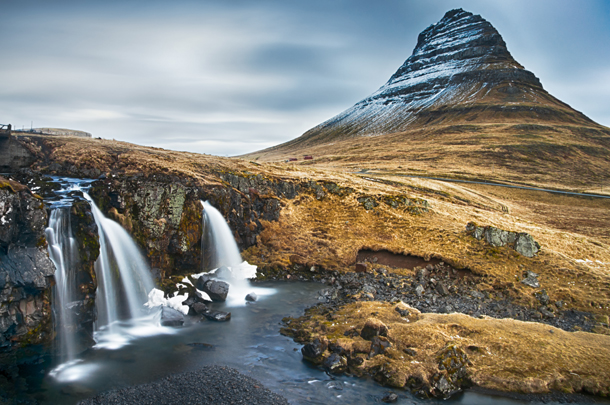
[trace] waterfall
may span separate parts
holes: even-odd
[[[246,296],[249,292],[256,291],[261,294],[266,294],[274,292],[251,287],[248,280],[256,276],[256,267],[242,260],[239,250],[232,233],[222,214],[207,201],[201,201],[203,208],[203,220],[202,251],[204,271],[210,270],[208,274],[222,279],[230,284],[227,300],[229,306],[243,304]],[[224,266],[228,271],[218,271]]]
[[[49,221],[49,225],[45,232],[48,245],[49,256],[56,268],[55,277],[56,282],[53,293],[56,330],[58,335],[59,347],[59,354],[64,361],[69,361],[74,359],[76,352],[75,325],[74,313],[69,309],[76,298],[74,290],[76,286],[75,275],[75,266],[79,259],[70,224],[70,206],[61,206],[52,209]]]
[[[203,208],[203,228],[202,249],[204,252],[206,270],[218,268],[222,266],[233,267],[239,266],[243,261],[240,254],[232,233],[227,223],[221,213],[208,202],[201,201]]]
[[[154,287],[148,266],[135,243],[128,233],[117,223],[104,216],[88,194],[84,193],[85,198],[90,202],[93,215],[98,227],[100,246],[100,255],[95,264],[95,268],[98,281],[98,290],[96,295],[97,325],[98,330],[116,331],[117,322],[141,317],[145,315],[144,306],[148,299],[147,295]]]

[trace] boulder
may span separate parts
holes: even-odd
[[[394,309],[395,309],[396,313],[397,311],[401,317],[407,317],[410,315],[409,308],[407,305],[402,302],[399,302]]]
[[[380,354],[384,354],[386,349],[392,346],[386,337],[376,336],[372,338],[369,354],[369,358],[372,358]]]
[[[538,253],[540,246],[533,238],[532,236],[526,233],[519,233],[516,237],[514,248],[517,252],[527,257],[534,257]]]
[[[209,280],[203,284],[202,291],[209,295],[212,300],[218,302],[224,302],[228,294],[229,288],[229,284],[223,281],[213,280]]]
[[[203,312],[203,316],[210,320],[221,322],[227,321],[231,319],[231,313],[229,312],[217,311],[210,310]]]
[[[330,373],[336,374],[340,374],[346,371],[347,367],[347,359],[344,357],[336,353],[332,353],[329,357],[324,360],[322,364]]]
[[[160,322],[162,326],[168,326],[172,327],[181,326],[184,324],[184,317],[182,313],[172,308],[166,306],[162,306],[161,311],[161,320]]]
[[[533,288],[539,288],[540,284],[538,280],[538,274],[528,270],[526,273],[526,277],[520,281],[522,282],[522,283]]]
[[[256,293],[252,292],[248,294],[247,294],[245,298],[246,301],[253,302],[257,301],[258,296],[257,295]]]
[[[196,302],[190,306],[190,310],[189,313],[189,315],[191,311],[195,314],[199,315],[203,314],[208,311],[208,309],[206,305],[204,303]]]
[[[535,298],[543,305],[545,306],[549,304],[550,300],[550,298],[547,293],[545,289],[542,290],[534,293]]]
[[[307,343],[301,350],[303,357],[307,360],[314,362],[314,363],[318,361],[321,355],[325,352],[328,347],[328,343],[327,339],[323,338],[316,338],[313,342]]]
[[[387,338],[388,333],[388,329],[386,325],[378,319],[374,318],[368,318],[363,328],[360,333],[361,337],[366,340],[372,340],[376,336],[386,336]]]

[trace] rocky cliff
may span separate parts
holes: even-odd
[[[44,233],[47,223],[47,214],[41,198],[31,193],[29,189],[19,183],[0,177],[0,334],[0,347],[5,348],[21,343],[43,343],[51,337],[50,326],[51,318],[50,299],[50,289],[55,268],[47,254]]]

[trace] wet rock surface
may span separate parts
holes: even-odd
[[[219,366],[211,366],[197,371],[172,375],[152,383],[107,392],[78,403],[82,405],[121,404],[165,404],[169,405],[196,404],[288,404],[287,400],[263,387],[261,383],[250,377],[246,376],[231,368]]]
[[[184,317],[182,313],[172,308],[166,306],[162,306],[161,311],[161,318],[160,322],[162,326],[166,326],[173,327],[182,326],[184,323]]]

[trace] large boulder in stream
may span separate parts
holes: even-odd
[[[209,295],[212,300],[218,302],[224,302],[228,294],[229,288],[229,284],[223,281],[213,280],[209,280],[204,282],[201,289],[204,292]]]
[[[162,326],[168,326],[172,327],[181,326],[184,324],[184,317],[182,313],[170,307],[162,306],[161,311],[161,320],[160,322]]]

